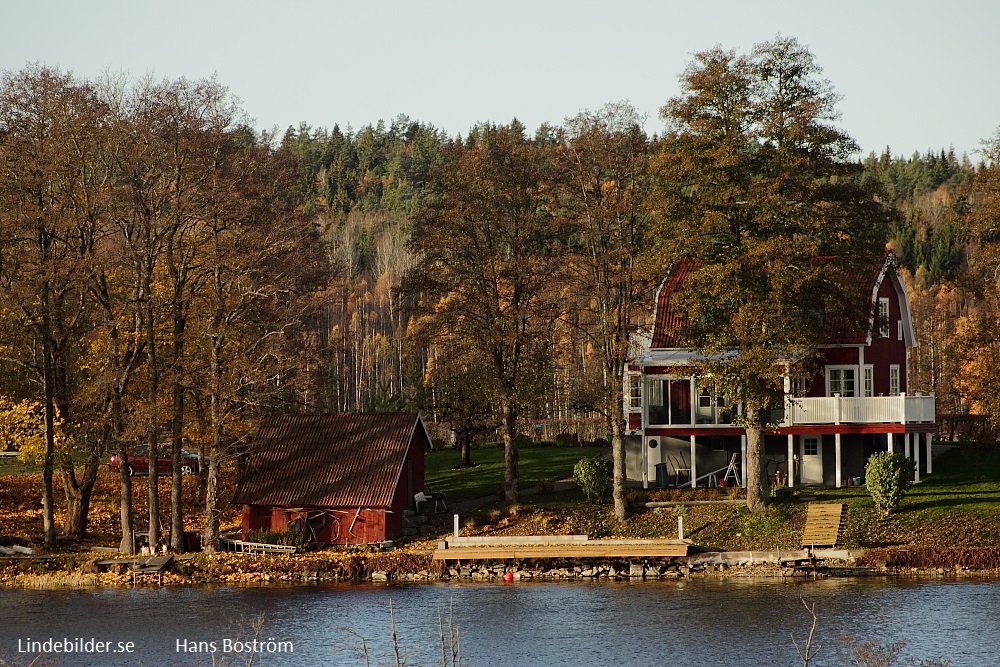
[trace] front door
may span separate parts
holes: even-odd
[[[822,444],[821,439],[817,436],[800,436],[800,443],[801,470],[800,475],[802,484],[823,484],[823,473]]]

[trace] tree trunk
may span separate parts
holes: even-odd
[[[159,453],[159,445],[151,442],[148,450],[149,454],[148,458],[149,472],[147,477],[149,508],[149,523],[147,539],[150,548],[155,549],[160,541],[160,511],[157,461]]]
[[[613,474],[612,487],[612,494],[615,516],[620,520],[626,519],[629,515],[626,493],[626,480],[627,476],[625,454],[624,420],[619,417],[612,417],[611,421]]]
[[[218,550],[219,530],[218,489],[218,481],[220,469],[219,460],[221,456],[221,450],[213,444],[210,451],[207,478],[205,505],[205,521],[203,537],[203,547],[205,552],[214,552]]]
[[[133,536],[134,528],[134,520],[132,498],[132,479],[127,461],[127,448],[122,444],[118,451],[120,464],[119,468],[121,488],[120,509],[120,516],[122,539],[119,549],[121,553],[135,554],[135,545]]]
[[[505,455],[504,486],[504,499],[507,504],[516,504],[519,498],[518,459],[519,455],[516,442],[516,410],[511,401],[504,401],[504,420],[503,439]]]
[[[178,383],[173,384],[173,416],[171,424],[171,460],[172,464],[171,495],[171,514],[170,549],[176,553],[184,553],[183,494],[183,477],[181,469],[181,460],[182,438],[181,428],[183,416],[183,387]],[[175,364],[180,362],[175,357]]]
[[[67,502],[67,518],[63,533],[67,537],[76,540],[82,540],[86,537],[89,523],[89,511],[92,492],[100,465],[103,447],[95,446],[96,451],[92,451],[84,469],[81,480],[77,480],[68,458],[62,473],[62,480]]]
[[[472,431],[466,430],[460,434],[460,468],[470,468],[474,466],[473,462],[471,460],[471,449]]]
[[[51,319],[48,313],[49,289],[47,284],[43,284],[40,294],[40,298],[43,310],[42,337],[43,388],[44,398],[44,437],[43,482],[42,497],[44,542],[46,546],[53,547],[56,543],[56,537],[54,515],[53,476],[55,457],[55,389],[52,329]]]
[[[218,484],[222,451],[222,436],[221,376],[220,349],[222,339],[214,338],[211,350],[210,370],[211,376],[210,416],[211,440],[209,452],[209,463],[206,481],[204,527],[203,538],[203,549],[207,552],[214,552],[218,550],[219,530],[219,514],[218,510],[219,498]],[[216,323],[221,319],[217,312]]]
[[[754,423],[747,423],[745,427],[747,438],[746,472],[747,480],[746,494],[747,506],[751,513],[761,512],[766,508],[769,501],[769,482],[766,471],[766,463],[763,450],[763,415],[757,414]]]

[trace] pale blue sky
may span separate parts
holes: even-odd
[[[516,115],[530,129],[613,101],[628,100],[649,117],[648,130],[661,131],[658,108],[678,91],[677,79],[695,52],[718,45],[744,51],[779,34],[793,36],[809,47],[840,96],[841,126],[861,144],[864,154],[890,146],[896,155],[953,146],[959,154],[974,151],[1000,127],[1000,38],[1000,4],[991,0],[843,0],[834,3],[803,0],[574,1],[516,0],[500,3],[448,0],[357,2],[306,0],[181,0],[153,3],[140,0],[5,0],[0,45],[0,68],[15,71],[31,61],[56,66],[90,79],[109,69],[165,78],[217,76],[237,96],[260,128],[285,128],[303,121],[315,126],[360,126],[403,113],[457,135],[478,121],[507,122]]]

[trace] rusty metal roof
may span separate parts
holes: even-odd
[[[245,469],[238,482],[234,498],[234,503],[283,507],[388,507],[401,476],[408,449],[412,446],[427,446],[430,442],[420,418],[415,413],[338,413],[277,416],[263,419]]]
[[[698,260],[687,260],[674,263],[658,290],[654,325],[651,348],[658,349],[688,347],[682,337],[682,332],[688,323],[687,313],[680,309],[675,302],[675,298],[687,281],[689,275],[698,268],[699,264]]]

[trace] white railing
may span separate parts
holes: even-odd
[[[885,397],[822,397],[789,399],[786,411],[788,425],[811,424],[833,424],[850,423],[854,424],[885,423],[933,423],[935,419],[935,399],[934,395],[924,396],[911,396],[902,395]]]

